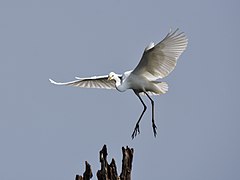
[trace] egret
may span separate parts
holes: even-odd
[[[155,45],[152,41],[145,49],[142,56],[140,61],[134,70],[126,71],[122,75],[111,72],[107,75],[99,76],[95,76],[86,78],[82,78],[76,77],[76,80],[68,82],[60,83],[62,82],[56,82],[51,79],[49,79],[52,84],[58,85],[77,86],[75,87],[93,88],[116,89],[122,93],[128,89],[132,89],[141,102],[144,108],[135,126],[134,130],[132,134],[132,139],[137,136],[140,132],[139,124],[147,108],[147,107],[140,95],[146,95],[149,99],[151,103],[152,117],[152,127],[155,138],[157,134],[157,127],[155,123],[154,116],[154,101],[151,97],[151,95],[158,95],[166,93],[168,90],[168,86],[166,82],[162,82],[158,80],[163,78],[167,76],[175,68],[177,61],[179,57],[186,48],[188,43],[188,40],[186,36],[183,32],[179,33],[177,28],[175,31],[169,31],[169,32],[162,41]]]

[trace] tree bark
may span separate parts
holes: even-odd
[[[133,149],[128,148],[128,147],[127,145],[126,150],[123,146],[122,149],[123,158],[122,161],[122,171],[120,175],[120,179],[123,180],[131,180],[131,173],[132,167],[133,153]]]
[[[101,165],[101,169],[96,172],[98,180],[131,180],[132,163],[133,159],[133,153],[134,151],[132,147],[131,149],[127,146],[126,148],[122,147],[122,152],[123,156],[122,161],[122,170],[120,176],[119,175],[118,177],[116,164],[114,159],[113,158],[110,164],[108,164],[107,157],[108,153],[107,152],[107,148],[105,144],[102,149],[99,153],[99,158]],[[86,160],[85,164],[86,168],[84,174],[83,172],[83,176],[76,175],[76,176],[75,180],[89,180],[93,177],[91,167]]]

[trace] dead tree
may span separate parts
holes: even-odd
[[[110,164],[108,164],[107,157],[108,153],[107,152],[107,148],[105,144],[102,149],[99,153],[99,157],[101,165],[101,169],[99,171],[98,169],[97,176],[98,180],[131,180],[131,172],[132,168],[133,154],[134,151],[131,147],[131,149],[127,146],[126,148],[122,147],[122,152],[123,156],[122,161],[122,170],[120,176],[119,175],[118,177],[116,164],[114,159],[113,158]],[[90,180],[93,176],[90,164],[86,161],[85,164],[85,171],[83,174],[83,176],[77,174],[75,180]]]

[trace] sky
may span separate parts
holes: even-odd
[[[0,180],[21,179],[28,180],[74,179],[76,174],[83,174],[85,160],[91,164],[95,180],[97,170],[100,169],[99,151],[105,143],[108,148],[108,159],[115,158],[119,174],[121,169],[121,146],[128,146],[134,149],[132,179],[197,180],[240,180],[240,130],[240,104],[239,85],[240,70],[239,47],[240,35],[239,9],[240,5],[238,0],[200,1],[185,0],[181,1],[140,1],[114,0],[90,1],[72,0],[68,1],[58,0],[14,0],[8,1],[0,0],[0,73],[1,87],[0,100]],[[152,41],[158,43],[171,29],[178,28],[186,34],[189,40],[188,47],[180,58],[174,71],[164,79],[169,85],[169,92],[160,96],[154,96],[155,106],[155,116],[158,134],[155,139],[152,132],[150,103],[147,98],[143,97],[148,107],[140,125],[141,134],[132,141],[131,136],[135,124],[143,108],[139,100],[131,90],[122,93],[112,90],[84,89],[73,87],[61,87],[50,84],[49,78],[62,82],[73,80],[75,76],[82,77],[107,74],[112,71],[119,73],[133,69],[139,61],[146,46]]]

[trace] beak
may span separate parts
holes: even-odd
[[[107,80],[110,81],[108,80],[112,80],[111,76],[109,76]]]

